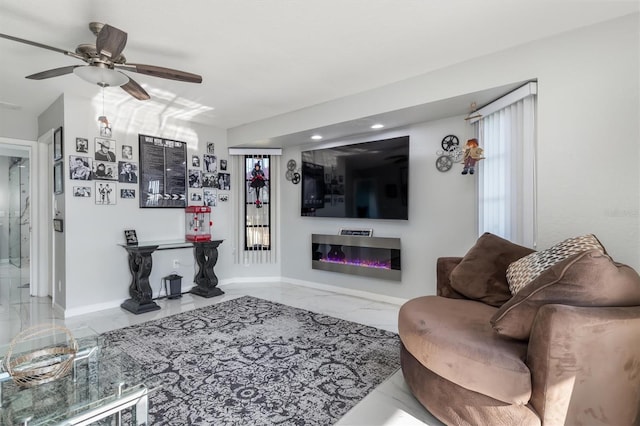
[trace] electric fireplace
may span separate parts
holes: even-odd
[[[312,268],[316,269],[398,281],[401,281],[401,246],[399,238],[391,238],[331,235],[312,234]]]

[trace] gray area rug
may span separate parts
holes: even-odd
[[[394,333],[248,296],[103,334],[105,348],[123,350],[141,364],[151,378],[162,380],[164,386],[150,395],[150,425],[329,425],[334,423],[365,396],[399,368],[399,337]]]

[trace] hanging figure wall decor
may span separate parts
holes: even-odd
[[[266,186],[265,179],[265,175],[262,169],[261,162],[257,161],[254,165],[251,175],[250,187],[254,189],[256,197],[255,202],[256,208],[262,208],[262,202],[260,198],[260,193],[262,188]]]
[[[471,138],[473,139],[469,139],[465,145],[463,152],[463,170],[461,174],[465,175],[469,173],[470,174],[475,174],[475,167],[478,161],[485,159],[484,154],[484,150],[480,147],[476,138]]]

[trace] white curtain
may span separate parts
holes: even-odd
[[[477,124],[479,145],[485,150],[485,158],[478,167],[478,222],[479,234],[490,232],[518,244],[533,248],[536,246],[536,125],[536,85],[533,91],[525,91],[512,103],[486,115],[480,110],[482,117]]]

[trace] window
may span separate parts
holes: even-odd
[[[536,244],[536,223],[535,210],[536,204],[535,177],[535,124],[537,83],[532,82],[499,99],[491,104],[477,111],[482,117],[477,122],[477,133],[480,146],[484,149],[486,158],[478,169],[478,233],[490,232],[518,244],[534,248]]]
[[[245,250],[271,250],[271,203],[270,156],[266,155],[245,155],[244,160],[245,199],[244,203],[245,211],[245,241],[244,246]]]

